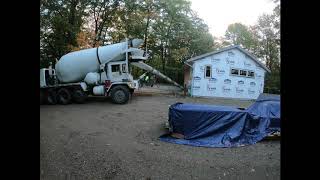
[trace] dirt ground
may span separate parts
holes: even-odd
[[[248,101],[217,99],[187,98],[164,95],[144,96],[136,94],[128,104],[122,105],[112,104],[109,98],[90,98],[86,104],[56,105],[40,105],[40,179],[113,179],[117,180],[128,179],[132,180],[153,179],[165,180],[174,179],[243,179],[247,180],[252,179],[280,179],[280,141],[263,141],[250,146],[235,148],[207,148],[173,144],[159,141],[158,137],[166,132],[164,125],[168,115],[168,106],[176,102],[185,102],[226,105],[235,105],[243,107],[249,106],[252,102]]]

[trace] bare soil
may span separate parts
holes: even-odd
[[[186,98],[167,95],[155,95],[151,96],[135,95],[127,105],[113,105],[110,98],[90,98],[86,104],[54,105],[40,105],[40,179],[60,179],[64,180],[75,179],[113,179],[117,180],[130,179],[136,180],[145,179],[204,179],[247,179],[280,179],[280,141],[263,141],[254,145],[236,148],[207,148],[173,144],[159,141],[158,137],[167,132],[163,125],[167,120],[169,105],[178,102],[186,102],[210,104],[229,105],[244,107],[248,107],[253,101],[246,101],[221,99]]]

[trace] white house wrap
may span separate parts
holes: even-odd
[[[267,68],[252,55],[248,52],[239,46],[231,46],[217,51],[208,53],[203,55],[192,58],[186,61],[185,82],[188,88],[189,93],[193,96],[216,97],[238,98],[243,99],[255,99],[263,92],[264,86],[264,81],[265,73],[271,71]]]

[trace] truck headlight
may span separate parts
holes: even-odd
[[[128,84],[130,88],[134,88],[134,84],[135,83],[132,82],[128,83]]]

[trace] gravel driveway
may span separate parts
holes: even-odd
[[[243,107],[249,106],[252,102],[246,101],[218,99],[186,98],[166,95],[144,96],[140,95],[133,97],[129,104],[119,105],[112,104],[110,99],[100,98],[90,98],[86,104],[56,105],[40,105],[40,179],[61,179],[65,180],[74,179],[152,179],[165,179],[243,179],[280,179],[280,141],[263,141],[251,146],[236,148],[205,148],[167,143],[159,141],[158,137],[166,132],[163,123],[167,120],[168,106],[176,102],[187,102],[226,105],[235,105]]]

